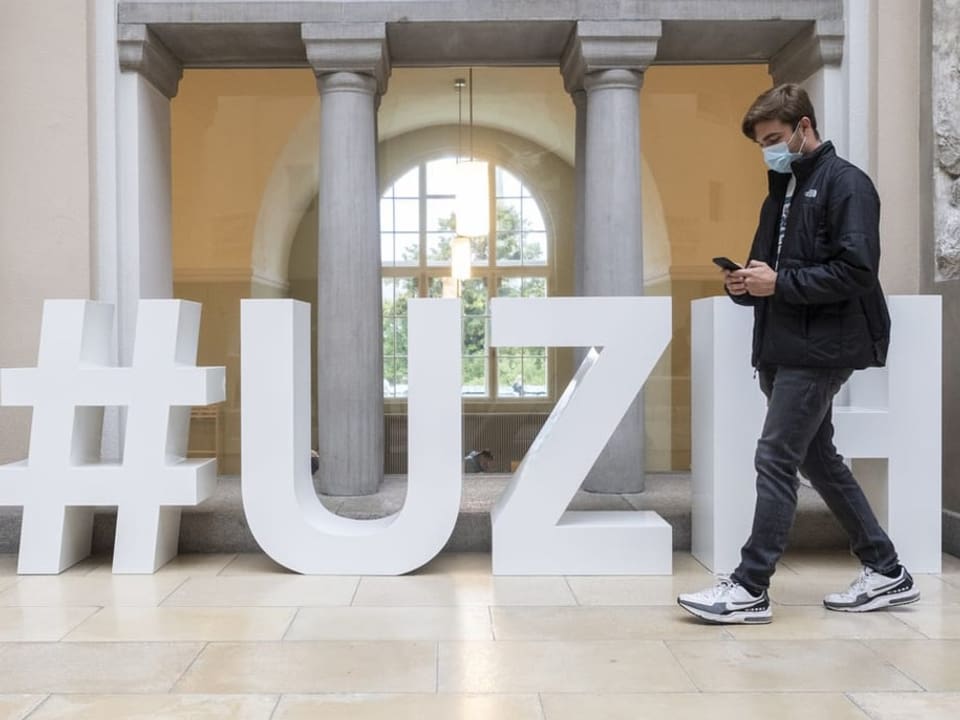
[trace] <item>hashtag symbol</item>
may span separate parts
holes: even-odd
[[[4,405],[33,407],[28,459],[0,467],[0,505],[23,505],[18,572],[30,574],[58,573],[91,554],[94,507],[117,506],[117,521],[113,566],[114,573],[151,573],[177,554],[181,506],[197,505],[212,494],[216,486],[216,459],[186,460],[190,407],[222,402],[226,393],[223,367],[195,367],[201,305],[177,300],[141,300],[139,304],[132,367],[115,367],[110,358],[113,310],[110,304],[79,300],[48,300],[44,305],[37,367],[0,370],[0,400]],[[126,416],[120,461],[105,462],[101,456],[103,407],[125,407]]]

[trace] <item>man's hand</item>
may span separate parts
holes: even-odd
[[[764,262],[751,259],[746,269],[730,274],[741,276],[745,291],[755,297],[766,297],[774,294],[776,285],[777,273]]]
[[[738,296],[747,294],[747,290],[744,281],[744,270],[731,271],[723,269],[725,289],[732,295]]]

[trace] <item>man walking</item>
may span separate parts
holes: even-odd
[[[784,549],[797,505],[798,469],[807,477],[847,532],[853,551],[865,567],[846,590],[825,596],[824,605],[832,611],[862,612],[917,601],[919,593],[856,481],[833,445],[832,399],[854,370],[885,364],[890,322],[879,280],[879,196],[867,175],[837,155],[831,142],[820,142],[814,110],[806,92],[798,85],[786,83],[761,94],[746,113],[742,133],[760,145],[769,170],[769,189],[745,269],[723,271],[726,290],[734,302],[755,307],[752,362],[758,372],[760,387],[769,403],[756,453],[757,495],[752,531],[741,551],[741,562],[731,576],[700,592],[679,595],[680,606],[703,620],[720,623],[766,623],[772,620],[767,588]]]

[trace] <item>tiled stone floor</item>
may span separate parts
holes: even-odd
[[[677,553],[673,577],[492,577],[488,554],[444,554],[416,574],[393,578],[293,576],[260,555],[184,555],[153,576],[112,576],[108,558],[93,558],[57,577],[17,577],[14,556],[0,556],[0,718],[191,718],[398,720],[611,720],[711,718],[931,720],[960,718],[960,559],[945,555],[942,575],[918,577],[924,595],[918,605],[860,616],[829,613],[819,605],[822,594],[846,586],[858,569],[845,553],[788,554],[773,582],[774,623],[763,627],[702,626],[674,605],[676,593],[712,583],[712,576],[686,553]]]

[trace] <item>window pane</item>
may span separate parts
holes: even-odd
[[[391,232],[394,230],[393,211],[393,200],[385,197],[380,199],[380,226],[381,232]]]
[[[463,321],[463,352],[464,356],[485,356],[486,352],[486,318],[468,318]]]
[[[414,298],[418,295],[417,278],[395,278],[396,288],[396,316],[406,316],[407,312],[407,299]]]
[[[420,227],[419,218],[419,201],[415,199],[394,200],[394,229],[399,232],[419,232]]]
[[[522,278],[523,297],[532,297],[543,298],[547,297],[547,285],[546,278],[538,277]]]
[[[489,262],[489,244],[487,236],[470,238],[472,259],[471,260],[472,265],[487,265]]]
[[[545,396],[547,393],[546,370],[546,357],[532,358],[525,357],[523,361],[523,390],[525,396]]]
[[[406,357],[408,353],[408,325],[406,319],[400,318],[395,321],[395,351],[396,355]]]
[[[384,357],[384,368],[383,391],[385,397],[395,397],[395,360],[391,357]]]
[[[454,201],[450,199],[428,199],[426,207],[427,218],[426,227],[426,232],[440,232],[453,233],[455,228],[454,217]]]
[[[395,362],[396,370],[395,391],[396,397],[406,397],[408,394],[408,382],[407,359],[398,357]]]
[[[496,262],[500,265],[519,265],[521,257],[520,237],[519,233],[497,233],[497,251]]]
[[[381,233],[381,264],[389,266],[394,264],[394,234],[389,232]]]
[[[482,278],[464,280],[461,286],[461,295],[463,303],[463,311],[464,315],[487,315],[487,293],[486,280]]]
[[[437,195],[446,195],[453,196],[455,193],[455,174],[456,158],[450,157],[429,162],[426,166],[427,176],[427,194],[432,196]]]
[[[496,191],[497,197],[521,197],[521,185],[518,179],[509,172],[497,166],[495,175]]]
[[[469,396],[487,396],[487,360],[484,358],[465,358],[463,361],[463,375],[462,394]]]
[[[525,198],[523,201],[522,212],[525,230],[540,232],[545,232],[546,228],[542,215],[536,202],[531,198]]]
[[[391,357],[396,355],[396,345],[395,318],[385,316],[383,319],[383,353],[385,357]]]
[[[498,293],[499,297],[511,297],[516,298],[521,297],[522,283],[522,278],[502,278],[500,281],[500,285]]]
[[[386,317],[394,314],[393,308],[395,300],[395,282],[394,278],[382,278],[382,291],[383,313],[384,317]]]
[[[522,229],[522,201],[519,199],[497,199],[497,228],[498,232],[514,232]]]
[[[401,266],[414,265],[419,265],[420,257],[420,250],[419,233],[396,233],[394,237],[395,249],[396,254],[395,261],[395,265]]]
[[[413,168],[400,178],[394,185],[392,189],[395,197],[414,198],[418,198],[420,193],[419,184],[419,166]]]
[[[523,263],[529,265],[545,265],[547,260],[546,243],[546,234],[539,232],[528,232],[523,234]]]
[[[427,263],[432,266],[449,265],[451,261],[451,250],[452,234],[428,233],[427,238]]]
[[[503,357],[498,354],[498,397],[513,398],[518,397],[522,397],[523,391],[523,372],[522,359],[519,357]]]

